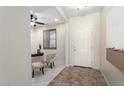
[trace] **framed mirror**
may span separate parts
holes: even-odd
[[[51,29],[47,30],[44,30],[43,33],[43,49],[56,49],[57,47],[57,42],[56,29]]]

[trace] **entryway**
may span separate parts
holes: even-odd
[[[96,59],[95,55],[99,53],[99,43],[97,38],[98,38],[99,34],[97,32],[100,30],[98,29],[99,23],[99,19],[98,14],[92,14],[94,15],[89,15],[81,17],[74,17],[70,19],[69,26],[70,31],[69,34],[69,46],[70,52],[69,50],[70,56],[70,64],[73,66],[79,66],[90,67],[94,67],[96,65],[99,58],[99,56],[98,54]],[[97,66],[98,68],[98,65]]]

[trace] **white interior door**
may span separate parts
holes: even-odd
[[[84,31],[80,30],[78,30],[71,32],[73,33],[72,38],[73,36],[73,44],[72,48],[74,61],[74,63],[73,61],[74,65],[80,66],[91,67],[91,31],[89,31],[86,29],[82,30]]]

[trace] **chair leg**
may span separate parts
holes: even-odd
[[[53,61],[53,66],[55,66],[54,62]]]
[[[48,67],[48,62],[47,65]]]
[[[32,78],[34,78],[34,68],[32,71]]]
[[[44,67],[42,67],[42,74],[44,74]]]
[[[51,69],[53,68],[52,63],[50,63]]]
[[[41,72],[41,67],[40,70]]]

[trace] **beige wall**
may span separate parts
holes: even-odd
[[[106,20],[107,16],[111,10],[112,9],[114,9],[114,7],[104,7],[103,11],[101,13],[101,21],[100,25],[101,23],[100,30],[101,28],[100,33],[100,63],[101,71],[102,71],[104,75],[106,80],[107,80],[110,85],[124,85],[124,74],[122,73],[116,68],[108,62],[107,63],[106,56],[106,52],[107,42],[106,37],[107,39],[106,35],[107,37],[106,32],[107,34],[107,28],[106,26],[107,22]]]

